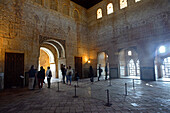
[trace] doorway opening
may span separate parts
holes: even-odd
[[[40,48],[39,65],[39,69],[42,65],[46,71],[49,65],[52,72],[52,82],[62,81],[60,80],[62,80],[61,65],[66,65],[65,52],[65,46],[62,45],[65,45],[65,41],[64,40],[54,39],[47,39],[45,38],[46,40],[42,40],[40,43]],[[40,36],[40,38],[44,38],[43,36]]]
[[[156,49],[155,56],[155,62],[154,60],[155,66],[155,76],[156,80],[169,81],[170,81],[170,48],[169,44],[165,44],[160,46]]]
[[[119,52],[119,77],[122,78],[129,78],[136,79],[140,79],[140,62],[138,58],[138,54],[134,48],[127,48],[129,49],[124,49]]]
[[[24,53],[5,53],[5,66],[4,81],[4,87],[7,88],[14,88],[22,86],[21,87],[23,86],[23,79],[20,77],[24,75]]]
[[[109,65],[108,58],[109,56],[104,52],[100,52],[99,54],[98,52],[98,57],[97,70],[97,78],[99,75],[99,66],[100,66],[102,70],[101,75],[100,79],[101,77],[101,79],[105,79],[106,75],[106,70],[107,72],[107,79],[109,79]]]
[[[52,78],[57,78],[56,73],[56,66],[55,62],[54,58],[55,60],[53,53],[48,49],[44,47],[41,47],[40,50],[39,65],[40,68],[42,65],[45,70],[45,73],[47,71],[47,67],[50,67],[52,74]]]

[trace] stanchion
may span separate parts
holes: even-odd
[[[134,82],[134,78],[133,81],[133,90],[135,87]]]
[[[109,85],[107,86],[112,86],[111,83],[111,78],[109,78]]]
[[[127,96],[127,83],[125,83],[125,96]]]
[[[58,84],[58,93],[59,91],[59,82],[57,82]]]
[[[74,85],[75,89],[75,96],[72,97],[74,98],[78,98],[78,96],[76,94],[76,85]]]
[[[109,101],[109,90],[107,88],[106,92],[107,90],[107,103],[104,105],[110,107],[112,105]]]
[[[78,84],[78,77],[77,80],[77,87],[79,87]]]

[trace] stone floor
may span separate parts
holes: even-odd
[[[0,92],[0,113],[170,113],[170,82],[149,82],[138,80],[134,80],[135,88],[133,88],[133,79],[115,79],[111,81],[111,87],[110,85],[110,81],[100,80],[102,81],[97,81],[91,84],[89,79],[84,79],[79,82],[77,90],[77,94],[78,98],[73,98],[75,89],[74,86],[77,82],[73,82],[71,86],[64,84],[60,83],[60,93],[57,88],[58,88],[57,83],[53,83],[50,89],[46,88],[46,84],[42,90],[36,89],[31,91],[26,88],[16,89],[11,89],[5,90]],[[109,107],[105,106],[107,100],[106,95],[106,90],[108,89],[110,93],[110,103],[113,104]],[[127,96],[125,96],[125,83],[127,83]]]

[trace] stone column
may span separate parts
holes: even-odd
[[[112,49],[114,48],[110,49],[108,53],[109,57],[108,61],[109,59],[109,77],[114,78],[119,78],[119,74],[118,71],[119,67],[118,69],[119,64],[118,55],[118,51],[114,50]]]
[[[154,59],[155,51],[154,47],[151,43],[147,42],[141,42],[143,43],[140,42],[139,46],[138,44],[138,50],[140,63],[141,79],[142,80],[155,80],[155,76],[154,63]]]

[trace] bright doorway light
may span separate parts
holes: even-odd
[[[161,53],[165,53],[166,51],[166,50],[165,46],[160,46],[159,51]]]

